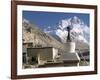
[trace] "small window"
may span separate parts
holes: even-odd
[[[23,63],[26,63],[26,53],[23,53]]]
[[[37,64],[38,62],[36,56],[32,57],[31,56],[31,60],[32,64]]]

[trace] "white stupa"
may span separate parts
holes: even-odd
[[[71,26],[69,26],[67,27],[68,33],[67,39],[65,44],[66,48],[66,52],[61,55],[63,56],[61,56],[63,61],[65,64],[65,66],[78,66],[79,64],[80,59],[76,51],[75,50],[75,43],[76,42],[72,41],[70,34]]]
[[[67,53],[75,53],[75,43],[76,42],[72,41],[70,34],[71,26],[68,26],[67,29],[68,30],[68,34],[66,43],[67,49],[66,47],[67,51],[66,49]]]

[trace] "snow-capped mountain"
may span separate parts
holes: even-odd
[[[58,22],[58,25],[55,26],[55,29],[52,29],[52,26],[50,26],[44,30],[44,32],[49,34],[56,38],[57,40],[63,42],[61,43],[66,43],[68,33],[67,28],[69,25],[71,28],[71,37],[73,41],[78,42],[82,42],[88,45],[89,45],[90,34],[90,30],[88,26],[80,19],[76,16],[73,17],[68,19],[64,19]]]

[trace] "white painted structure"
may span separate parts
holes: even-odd
[[[28,48],[27,52],[28,56],[28,57],[32,58],[30,57],[37,57],[38,61],[38,64],[41,65],[42,65],[48,62],[53,62],[58,54],[58,49],[50,47],[44,47],[42,48]],[[31,59],[30,58],[30,60],[31,60]]]
[[[75,42],[66,42],[66,49],[67,53],[75,53]]]
[[[56,62],[56,59],[59,58],[58,53],[58,49],[54,48],[53,49],[53,61]]]
[[[73,65],[78,66],[80,59],[78,55],[75,50],[76,46],[75,47],[75,42],[73,42],[70,35],[71,25],[67,27],[68,32],[67,39],[66,44],[65,42],[66,50],[61,56],[61,57],[63,61],[64,62],[68,63],[65,65],[70,66],[68,65],[73,66],[75,66]]]

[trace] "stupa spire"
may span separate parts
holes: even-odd
[[[70,34],[71,28],[71,26],[68,26],[67,28],[68,34],[67,38],[67,42],[71,42],[72,41],[71,38]]]

